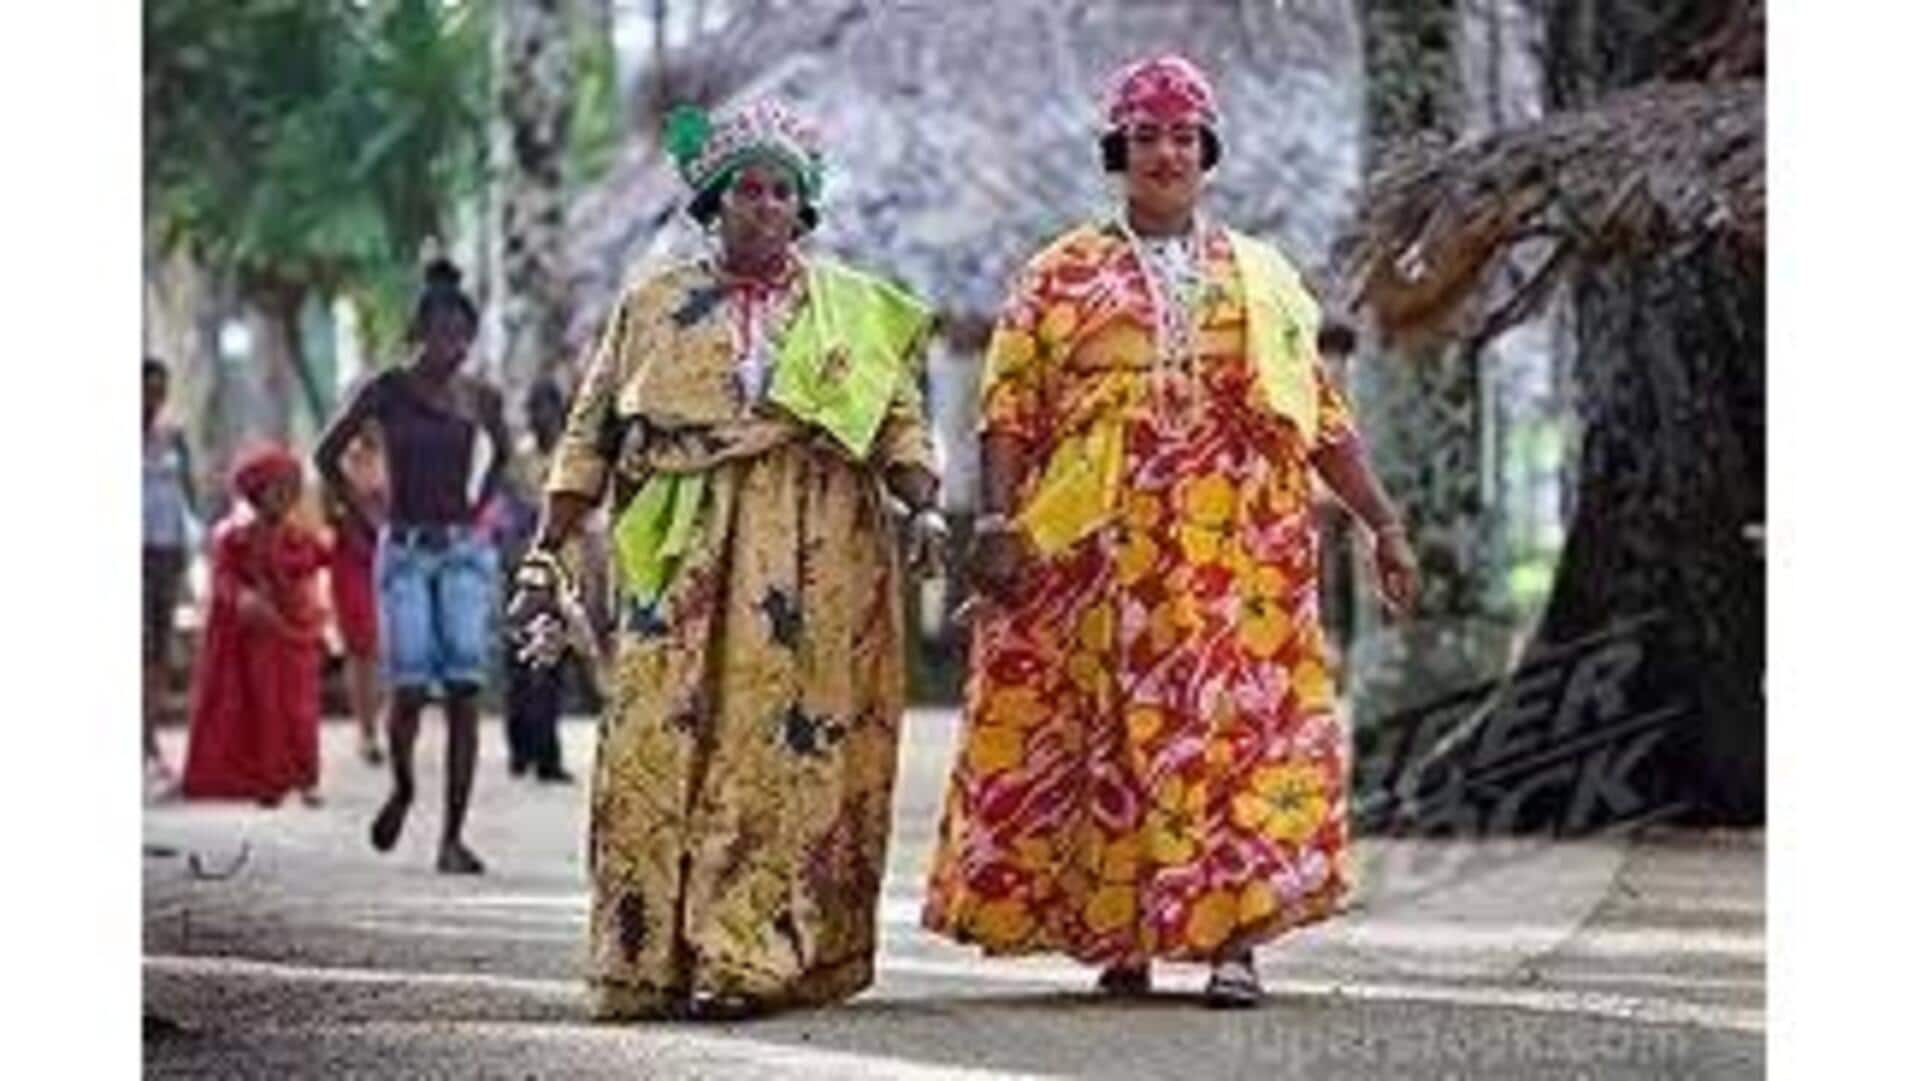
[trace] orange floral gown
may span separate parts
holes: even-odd
[[[993,953],[1061,952],[1090,963],[1208,959],[1223,946],[1252,945],[1336,912],[1352,884],[1347,817],[1349,741],[1336,717],[1317,605],[1318,548],[1311,502],[1310,453],[1357,435],[1346,402],[1314,359],[1319,421],[1315,445],[1266,406],[1245,348],[1245,301],[1226,232],[1212,228],[1200,241],[1204,277],[1194,313],[1194,360],[1187,366],[1155,364],[1153,304],[1140,266],[1117,228],[1086,225],[1062,237],[1027,265],[989,343],[981,428],[1018,439],[1030,464],[1023,499],[1057,442],[1116,412],[1124,425],[1121,508],[1096,532],[1029,571],[1012,605],[993,608],[975,623],[962,733],[948,788],[922,922],[929,929]]]

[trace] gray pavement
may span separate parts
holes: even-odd
[[[1261,1010],[1219,1015],[1196,1005],[1203,969],[1175,965],[1156,974],[1167,993],[1144,1003],[1109,1003],[1089,993],[1091,973],[1063,960],[985,960],[918,929],[916,914],[956,718],[933,710],[909,717],[884,911],[879,983],[849,1005],[740,1024],[597,1025],[587,1020],[583,983],[585,785],[566,789],[507,779],[498,719],[488,721],[469,840],[491,867],[480,879],[442,877],[431,870],[439,817],[440,731],[431,715],[422,738],[422,791],[398,850],[382,857],[368,849],[364,829],[384,793],[385,774],[354,759],[351,728],[331,723],[324,734],[324,807],[157,804],[145,813],[143,1000],[153,1028],[145,1044],[146,1072],[152,1077],[631,1078],[1262,1078],[1744,1078],[1764,1075],[1764,848],[1761,836],[1678,833],[1576,842],[1361,842],[1362,894],[1346,918],[1302,932],[1262,953],[1260,967],[1274,999]],[[564,729],[570,764],[585,778],[593,725],[579,718]]]

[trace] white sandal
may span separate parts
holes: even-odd
[[[1209,1007],[1227,1009],[1246,1008],[1258,1005],[1265,995],[1250,959],[1240,958],[1215,963],[1204,993],[1204,1000]]]

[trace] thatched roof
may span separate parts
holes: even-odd
[[[1437,334],[1485,340],[1534,311],[1567,269],[1629,252],[1659,250],[1708,241],[1724,242],[1733,258],[1752,260],[1757,272],[1765,247],[1764,85],[1758,78],[1712,83],[1657,83],[1627,91],[1588,110],[1551,115],[1535,125],[1450,148],[1413,144],[1374,178],[1341,269],[1348,304],[1369,312],[1388,336]]]
[[[1166,49],[1183,50],[1212,71],[1223,99],[1227,153],[1213,187],[1212,206],[1229,221],[1282,243],[1310,271],[1321,271],[1359,193],[1364,87],[1359,31],[1350,4],[1276,5],[1267,0],[1175,0],[1122,4],[1075,0],[1000,0],[994,4],[813,0],[752,9],[752,17],[691,46],[673,67],[681,84],[720,104],[770,92],[791,98],[823,122],[832,155],[822,229],[812,243],[898,278],[937,304],[961,337],[993,314],[1011,273],[1047,237],[1112,203],[1095,147],[1098,97],[1108,72],[1124,60]],[[651,126],[629,144],[609,176],[570,210],[573,336],[588,334],[635,265],[686,247],[693,238],[679,209],[686,195],[655,147]]]

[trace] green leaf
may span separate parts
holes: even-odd
[[[711,120],[705,111],[695,106],[683,105],[673,109],[666,119],[663,144],[668,153],[684,168],[696,158],[706,144],[712,130]]]

